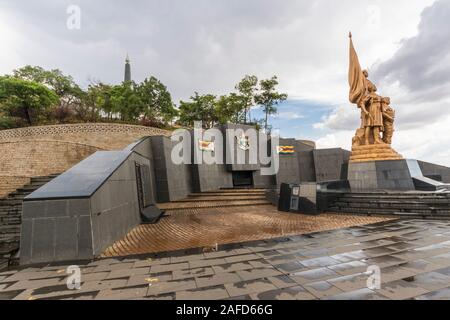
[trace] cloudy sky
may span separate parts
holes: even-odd
[[[181,99],[188,99],[193,92],[221,94],[230,92],[237,81],[246,74],[254,74],[261,78],[277,75],[280,81],[280,90],[289,94],[289,100],[279,107],[279,115],[271,119],[271,123],[285,136],[316,140],[318,147],[350,147],[352,134],[359,123],[359,113],[356,107],[348,102],[348,30],[352,31],[355,46],[362,66],[369,69],[370,77],[377,85],[381,95],[390,97],[397,114],[394,148],[405,156],[450,165],[450,0],[339,0],[302,1],[298,0],[149,0],[122,1],[51,0],[27,1],[0,0],[0,33],[2,41],[2,52],[0,56],[0,74],[9,73],[14,69],[27,64],[39,65],[45,68],[58,68],[71,75],[84,87],[93,79],[116,84],[122,81],[124,57],[129,53],[132,63],[132,78],[138,82],[153,74],[167,85],[177,103]],[[81,13],[80,28],[67,28],[71,21],[71,5],[77,6]],[[253,110],[251,115],[260,116],[260,110]]]

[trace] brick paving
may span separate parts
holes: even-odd
[[[450,299],[450,220],[390,220],[377,223],[298,235],[226,245],[219,251],[204,252],[199,249],[123,258],[111,257],[89,262],[80,262],[81,274],[81,290],[68,290],[66,283],[66,265],[33,266],[0,272],[0,299],[197,299],[396,299]],[[368,267],[374,265],[381,267],[381,288],[372,290],[367,287]]]
[[[209,208],[191,208],[191,203],[170,203],[165,206],[172,206],[179,205],[178,209],[168,210],[168,216],[163,217],[157,224],[137,226],[124,237],[105,250],[103,257],[120,256],[178,250],[182,249],[202,247],[214,247],[218,245],[248,241],[266,239],[287,235],[307,233],[341,228],[389,220],[385,217],[373,217],[337,214],[325,214],[313,216],[280,212],[273,205],[233,205],[229,202],[239,203],[243,201],[228,201],[228,206],[218,206],[222,203],[217,201]]]

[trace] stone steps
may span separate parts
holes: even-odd
[[[36,177],[30,178],[30,183],[9,194],[6,198],[0,200],[0,270],[2,266],[2,261],[7,260],[6,267],[19,247],[21,222],[22,204],[24,198],[31,193],[58,176],[57,174],[52,174],[54,175]]]
[[[328,208],[329,211],[353,214],[380,215],[388,215],[410,217],[439,217],[450,218],[450,193],[381,193],[345,193],[337,197],[336,201]]]

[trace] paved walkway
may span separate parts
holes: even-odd
[[[81,290],[68,290],[66,284],[66,265],[52,265],[0,272],[0,299],[206,299],[424,299],[450,299],[450,221],[393,220],[380,223],[268,240],[264,240],[225,246],[224,250],[213,252],[202,252],[193,250],[189,252],[121,259],[109,258],[81,264]],[[381,269],[381,289],[373,290],[367,288],[368,267],[376,265]]]
[[[386,217],[372,217],[352,215],[328,214],[317,216],[311,216],[280,212],[265,199],[265,189],[232,189],[192,194],[186,199],[158,205],[161,209],[166,210],[166,215],[157,224],[149,225],[141,225],[133,229],[122,239],[118,241],[105,250],[103,257],[126,256],[132,254],[141,254],[201,247],[215,247],[225,244],[274,238],[289,235],[295,235],[378,222],[388,220]]]

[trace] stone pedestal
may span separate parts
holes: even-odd
[[[350,158],[350,162],[362,162],[382,160],[399,160],[404,158],[390,147],[392,145],[381,143],[383,144],[375,144],[355,146],[352,147],[352,152]]]
[[[349,163],[348,174],[348,178],[350,185],[352,191],[365,191],[388,190],[406,191],[407,190],[415,190],[415,187],[407,160],[403,159],[396,160],[389,160],[371,161],[357,162],[353,161]]]

